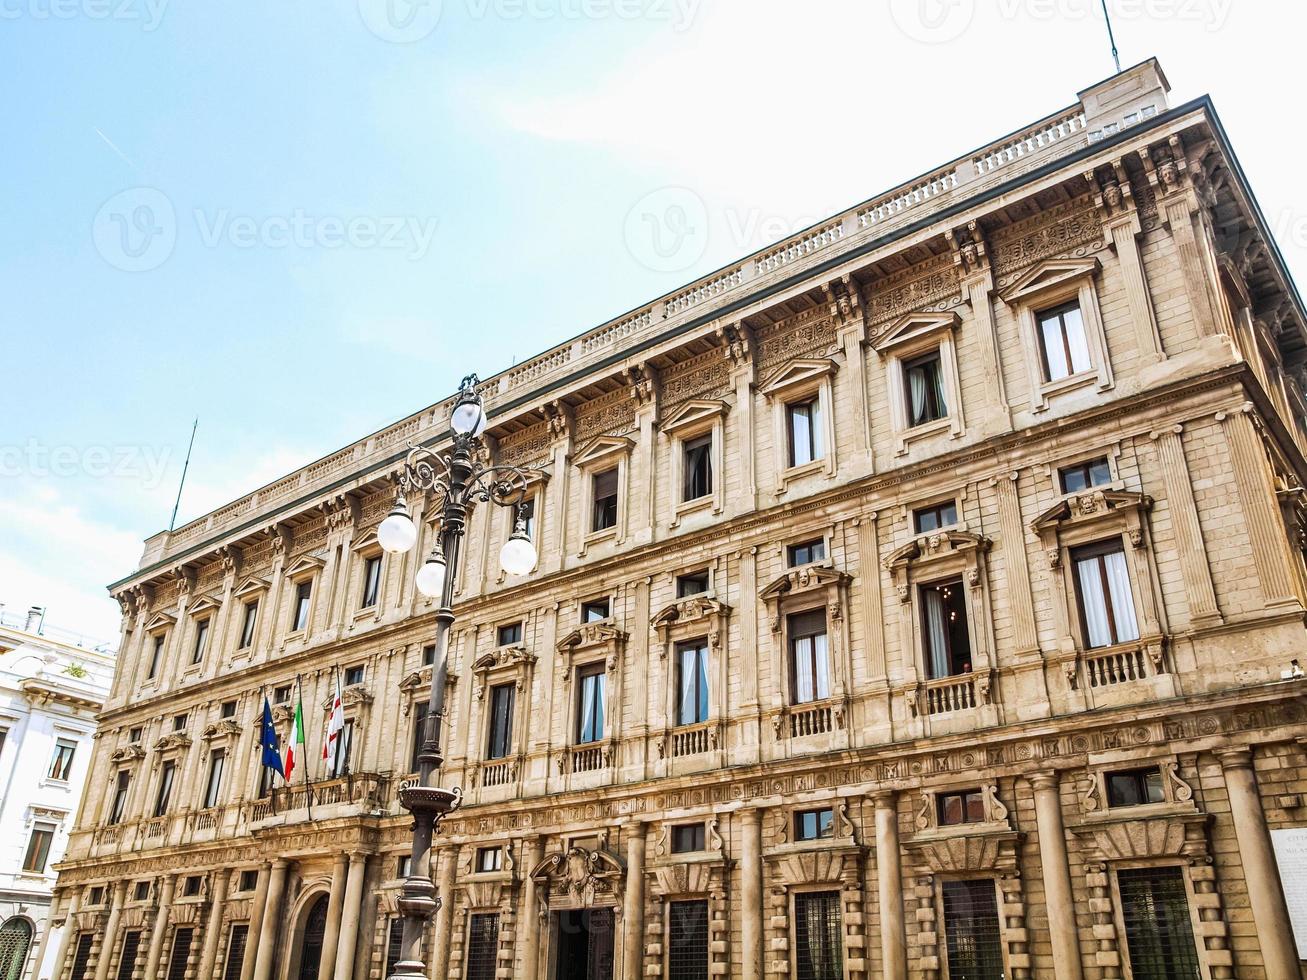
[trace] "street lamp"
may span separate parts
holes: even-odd
[[[529,482],[539,471],[517,467],[488,465],[482,437],[487,419],[474,374],[462,381],[449,423],[454,434],[452,449],[442,454],[423,447],[412,448],[407,457],[394,507],[378,528],[380,547],[395,554],[413,550],[419,534],[409,512],[405,494],[414,490],[431,492],[441,518],[438,539],[415,576],[416,588],[428,597],[438,598],[436,644],[428,712],[424,724],[417,785],[400,788],[400,802],[414,817],[410,871],[404,883],[399,904],[405,920],[399,960],[388,980],[415,980],[429,976],[422,958],[422,940],[426,923],[439,907],[430,868],[432,838],[440,820],[461,803],[462,790],[437,788],[434,777],[444,761],[439,739],[446,683],[448,634],[454,619],[452,607],[460,549],[468,515],[477,502],[490,502],[515,509],[514,530],[501,551],[501,563],[508,574],[525,575],[535,567],[538,555],[526,531],[525,493]]]

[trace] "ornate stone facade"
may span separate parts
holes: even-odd
[[[1178,966],[1208,978],[1300,975],[1270,833],[1307,823],[1307,704],[1299,665],[1304,652],[1307,323],[1207,101],[1168,109],[1162,73],[1152,61],[1092,88],[1068,111],[484,383],[498,452],[546,471],[531,489],[540,567],[524,580],[505,579],[494,563],[509,517],[484,507],[471,516],[451,646],[445,784],[463,788],[462,805],[442,824],[433,876],[443,901],[427,943],[433,978],[677,977],[690,955],[708,976],[755,979],[810,975],[815,949],[844,977],[1131,977],[1139,895],[1164,904],[1191,946]],[[59,880],[60,980],[121,971],[128,935],[141,951],[132,976],[282,980],[319,961],[318,977],[383,978],[407,866],[409,822],[398,808],[429,681],[433,607],[412,588],[413,559],[384,556],[379,601],[362,606],[364,573],[407,440],[444,439],[448,401],[148,544],[142,568],[112,587],[125,608],[121,671],[100,723],[97,772]],[[310,719],[308,782],[265,792],[254,743],[264,694],[285,734],[298,681]],[[324,773],[315,754],[336,669],[345,674],[349,771]],[[616,469],[620,500],[611,527],[593,521],[595,478]],[[118,771],[132,787],[122,820],[109,819]],[[414,500],[423,551],[433,532],[429,500]],[[960,929],[991,959],[959,962]]]

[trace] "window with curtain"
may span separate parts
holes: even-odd
[[[206,784],[203,806],[207,808],[215,807],[218,803],[222,779],[225,767],[225,749],[215,747],[210,754],[210,762]]]
[[[255,600],[245,604],[243,608],[243,617],[239,649],[245,649],[251,647],[254,642],[258,608],[259,602]]]
[[[332,778],[341,778],[352,771],[351,757],[352,753],[352,745],[355,732],[355,719],[346,719],[343,727],[339,734],[335,762],[329,775]]]
[[[905,362],[903,366],[908,424],[913,427],[931,422],[946,417],[948,413],[943,384],[941,353],[937,350],[924,356]]]
[[[502,870],[503,864],[503,847],[487,847],[477,849],[475,865],[477,873],[492,873]]]
[[[830,698],[830,681],[826,611],[824,607],[819,609],[787,616],[787,631],[790,654],[792,703],[799,704]]]
[[[1045,381],[1055,381],[1090,370],[1092,366],[1080,307],[1077,300],[1037,314],[1043,371]]]
[[[48,774],[49,778],[53,780],[66,781],[70,778],[76,747],[76,742],[65,739],[57,739]]]
[[[942,900],[947,947],[949,978],[971,980],[1003,980],[1005,975],[1002,953],[1000,923],[998,916],[996,883],[991,879],[963,881],[944,881],[942,888]]]
[[[684,473],[683,500],[688,501],[696,500],[709,495],[713,492],[712,479],[712,435],[708,434],[685,442],[683,448],[683,461]]]
[[[536,518],[536,498],[532,496],[521,501],[518,509],[525,523],[525,528],[528,538],[535,542]],[[514,514],[514,519],[510,524],[510,533],[516,518]]]
[[[1139,631],[1126,557],[1121,543],[1118,539],[1074,549],[1071,554],[1075,576],[1077,597],[1084,638],[1088,649],[1106,647],[1139,639]]]
[[[300,631],[306,629],[308,625],[309,611],[312,588],[312,584],[309,580],[297,584],[295,594],[295,601],[292,625],[292,631]]]
[[[619,471],[615,468],[593,475],[592,482],[593,507],[592,514],[592,531],[596,532],[615,527],[618,516]]]
[[[802,465],[824,457],[821,411],[819,398],[814,397],[803,401],[792,402],[786,405],[786,412],[789,448],[789,466],[793,467]]]
[[[1117,875],[1128,956],[1134,980],[1196,980],[1201,976],[1183,872],[1178,866],[1118,870]]]
[[[196,631],[191,663],[196,664],[200,663],[206,651],[210,625],[210,621],[207,617],[198,621],[196,625]]]
[[[365,559],[363,574],[363,586],[361,608],[370,608],[378,604],[381,576],[382,558],[379,554]]]
[[[920,590],[922,613],[924,658],[929,680],[934,680],[969,673],[972,669],[972,663],[964,584],[960,578],[922,586]]]
[[[668,945],[667,980],[708,980],[708,902],[701,900],[670,902],[668,906]]]
[[[24,872],[39,874],[45,873],[51,847],[56,829],[55,824],[45,823],[35,823],[30,835],[22,866]]]
[[[678,599],[706,593],[710,590],[710,575],[708,570],[698,572],[688,573],[676,577],[676,592]]]
[[[157,634],[152,637],[152,649],[147,679],[154,679],[157,675],[162,659],[165,641],[165,634]]]
[[[523,636],[523,625],[521,621],[500,625],[496,632],[496,645],[501,647],[505,646],[521,644]]]
[[[582,744],[600,741],[603,737],[604,721],[604,704],[606,681],[605,666],[601,663],[586,666],[578,669],[578,687],[579,695],[578,712],[577,743]]]
[[[176,772],[176,761],[167,759],[162,766],[154,811],[154,817],[160,817],[167,813]]]
[[[505,759],[511,752],[511,734],[515,692],[515,686],[512,682],[495,686],[491,689],[489,721],[490,726],[487,753],[487,759],[492,760]]]
[[[680,645],[677,649],[677,690],[676,723],[680,725],[694,725],[708,721],[709,703],[708,670],[708,648],[706,640],[698,640],[693,642]]]
[[[822,892],[801,892],[794,895],[794,925],[796,980],[843,980],[841,925],[839,891]]]
[[[130,784],[130,772],[126,769],[119,769],[116,776],[115,788],[108,821],[111,826],[121,822],[125,814],[125,810]]]

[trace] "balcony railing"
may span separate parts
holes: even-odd
[[[788,729],[791,738],[830,733],[834,727],[833,709],[830,703],[817,703],[792,706],[789,710]]]
[[[675,758],[691,756],[706,753],[716,748],[715,726],[711,724],[701,724],[672,731],[672,754]]]
[[[489,761],[482,763],[479,772],[479,783],[484,788],[488,788],[508,785],[515,781],[517,776],[517,764],[511,759]]]
[[[973,675],[961,675],[927,682],[925,688],[927,715],[940,715],[970,709],[976,707],[975,682]]]
[[[1117,648],[1087,652],[1084,656],[1085,669],[1088,676],[1090,688],[1107,687],[1144,679],[1148,676],[1148,659],[1142,648],[1135,646],[1126,648]]]
[[[589,745],[572,748],[570,755],[570,768],[572,773],[582,773],[603,770],[607,765],[608,751],[606,747],[598,745]]]

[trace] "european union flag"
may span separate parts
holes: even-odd
[[[284,773],[281,755],[279,751],[279,742],[273,721],[271,709],[268,699],[265,694],[259,743],[262,747],[262,765],[276,771],[284,777]]]

